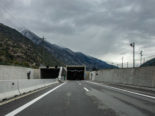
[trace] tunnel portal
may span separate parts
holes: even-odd
[[[67,80],[84,80],[85,70],[85,66],[67,66]]]
[[[41,75],[41,79],[53,79],[57,78],[59,74],[59,70],[61,69],[57,68],[42,68],[40,69]]]

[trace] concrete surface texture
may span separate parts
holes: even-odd
[[[28,74],[30,71],[30,78],[33,79],[39,79],[40,77],[40,70],[38,69],[34,69],[22,67],[14,66],[0,65],[0,80],[5,80],[20,79],[26,79],[28,78]]]
[[[11,80],[13,81],[9,80],[3,80],[5,81],[0,81],[0,101],[4,99],[12,97],[16,95],[19,95],[20,94],[18,88],[18,81],[16,80]]]
[[[20,80],[0,80],[0,101],[4,100],[2,99],[7,99],[11,97],[13,97],[17,95],[22,94],[27,92],[32,91],[39,88],[47,86],[53,83],[53,82],[57,82],[56,79],[32,79],[28,80],[26,79],[22,79]]]
[[[44,90],[43,89],[42,94],[39,94],[35,93],[29,96],[28,96],[15,101],[12,103],[6,104],[0,107],[0,112],[2,115],[11,116],[15,115],[18,116],[155,116],[155,97],[153,97],[146,95],[136,93],[134,90],[130,91],[125,90],[125,88],[123,89],[116,88],[102,84],[96,83],[89,81],[68,81],[66,82],[58,85],[54,87],[54,86],[49,87],[48,91]]]
[[[145,67],[141,68],[137,68],[131,69],[133,68],[127,69],[112,69],[96,71],[94,75],[94,71],[92,74],[92,77],[90,74],[90,79],[93,80],[101,82],[104,82],[118,84],[123,84],[139,86],[146,87],[153,87],[154,89],[155,85],[155,67]]]

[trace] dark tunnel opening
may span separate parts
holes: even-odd
[[[57,68],[42,68],[40,69],[41,75],[41,79],[53,79],[57,78],[59,74],[59,70],[61,69]]]
[[[67,80],[84,80],[85,67],[67,67]]]

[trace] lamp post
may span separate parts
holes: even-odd
[[[42,42],[42,55],[43,63],[42,61],[43,65],[45,65],[45,61],[44,63],[45,60],[45,58],[44,54],[45,56],[44,51],[44,43],[45,39],[43,35]]]
[[[143,51],[140,51],[140,65],[142,65],[142,61]]]
[[[128,67],[128,61],[127,63],[127,69]]]
[[[122,69],[123,67],[123,56],[122,58]]]
[[[133,41],[130,45],[133,49],[133,69],[135,66],[135,43]]]

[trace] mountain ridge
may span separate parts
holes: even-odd
[[[155,66],[155,58],[153,58],[149,60],[142,64],[140,67]]]
[[[112,68],[115,66],[110,65],[103,61],[98,59],[91,56],[85,55],[84,53],[80,52],[74,52],[68,48],[61,47],[55,44],[53,44],[47,41],[44,41],[42,44],[42,38],[41,38],[34,33],[29,30],[25,29],[26,30],[22,30],[21,33],[36,44],[44,47],[45,48],[54,56],[60,61],[67,65],[86,65],[88,69],[92,69],[94,68],[99,69]]]

